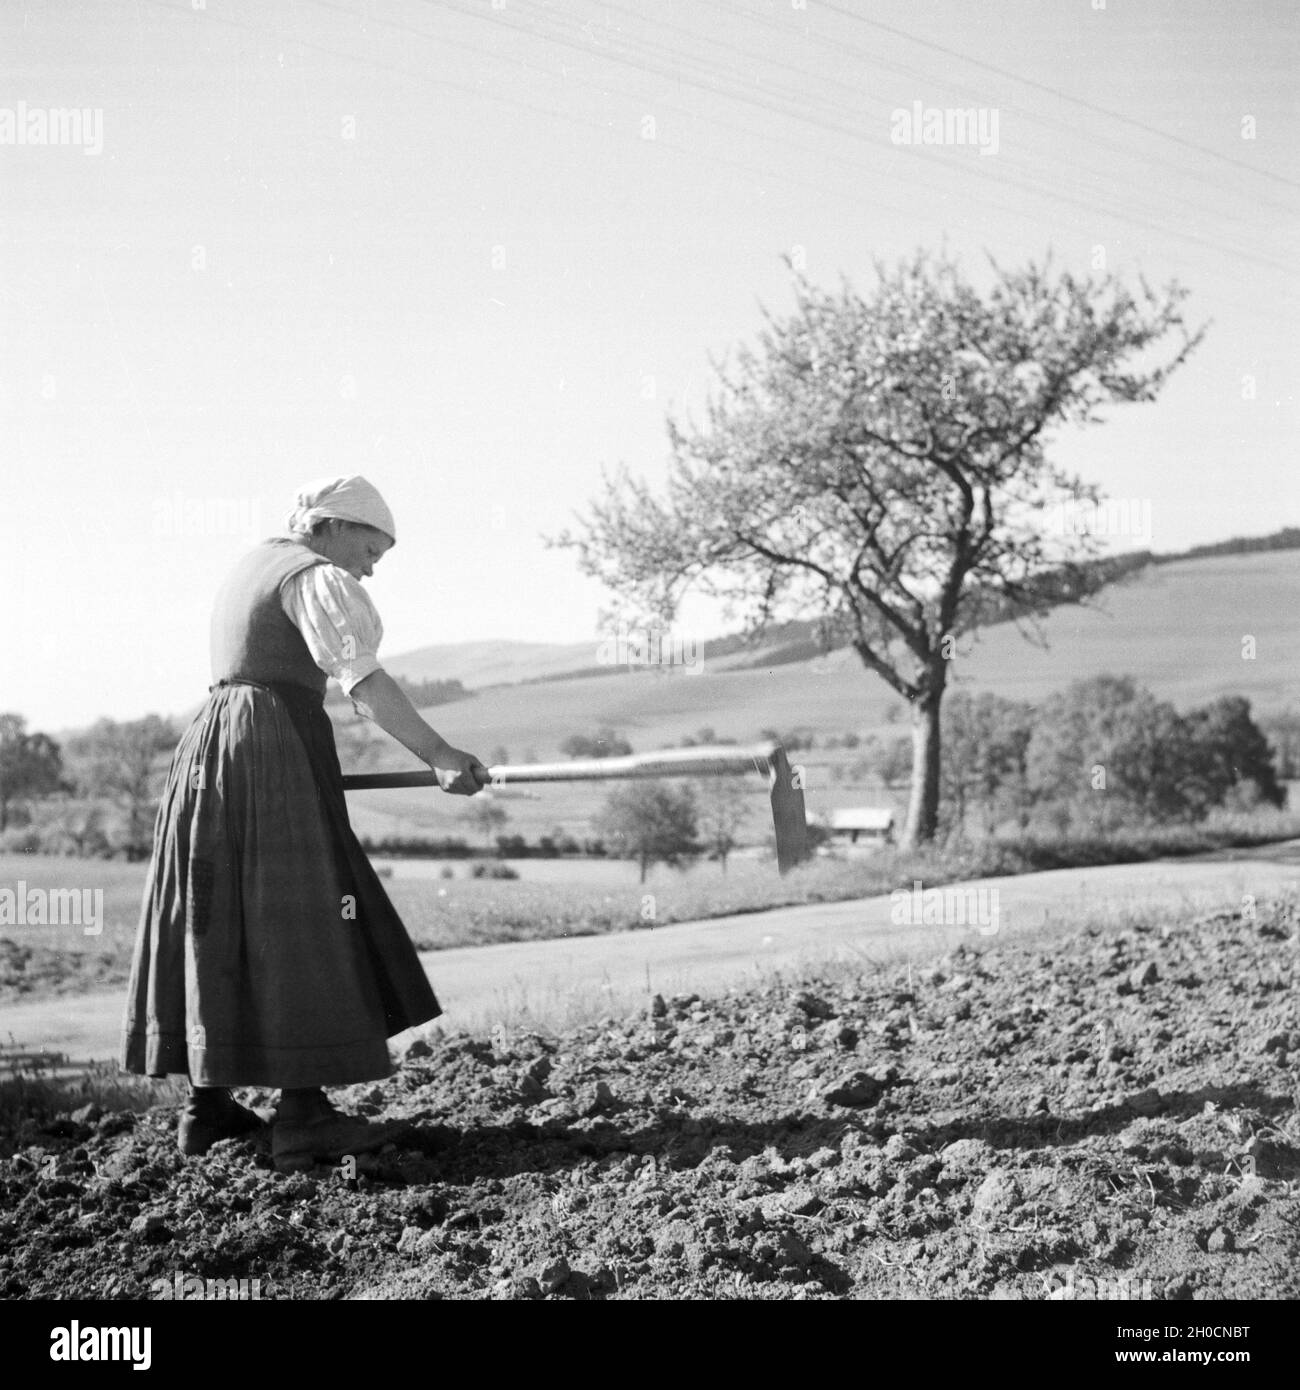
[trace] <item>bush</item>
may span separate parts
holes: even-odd
[[[473,851],[465,841],[459,838],[385,837],[378,839],[363,835],[359,840],[363,850],[369,855],[393,857],[434,858],[446,857],[461,858],[472,856]]]
[[[498,863],[476,863],[471,870],[471,877],[478,879],[489,879],[512,880],[518,879],[520,875],[510,865]]]
[[[110,803],[94,799],[60,796],[43,798],[29,806],[16,807],[11,811],[9,829],[0,834],[0,852],[29,853],[109,859],[122,851],[124,842],[113,822],[120,820]]]
[[[1221,804],[1226,811],[1252,812],[1266,804],[1266,799],[1259,782],[1252,778],[1246,777],[1228,787]]]
[[[50,845],[47,829],[27,826],[8,830],[0,834],[0,852],[28,854],[61,854],[65,852],[61,845]]]
[[[703,746],[719,746],[736,745],[737,739],[730,737],[719,736],[713,726],[703,726],[693,735],[687,735],[680,741],[680,746],[684,748]]]
[[[1082,808],[1098,830],[1114,831],[1135,815],[1152,822],[1200,822],[1215,805],[1242,811],[1262,802],[1280,809],[1286,802],[1273,765],[1273,752],[1242,696],[1228,696],[1182,715],[1129,677],[1104,675],[1075,683],[1046,701],[1034,718],[1023,760],[1027,791],[1042,801],[1067,801],[1076,813]],[[1099,766],[1107,771],[1106,797],[1098,798],[1092,780]]]
[[[600,813],[599,827],[624,855],[639,860],[643,883],[650,863],[661,862],[675,866],[701,850],[697,842],[698,806],[695,790],[689,784],[679,788],[663,779],[633,783],[610,792]]]
[[[574,735],[565,740],[561,747],[562,752],[573,759],[601,758],[627,755],[633,751],[630,743],[612,729],[607,727],[599,730],[595,736]]]

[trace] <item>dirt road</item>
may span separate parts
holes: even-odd
[[[639,1007],[654,993],[717,995],[770,974],[838,960],[923,959],[963,941],[976,947],[1000,936],[1015,938],[1075,922],[1085,913],[1120,914],[1138,909],[1239,907],[1247,896],[1263,899],[1300,886],[1300,840],[1284,844],[1187,859],[1047,872],[947,886],[944,899],[882,897],[774,910],[620,934],[466,948],[423,954],[422,959],[446,1012],[439,1025],[454,1030],[479,1030],[527,1019],[552,1027]],[[115,1058],[124,992],[115,990],[0,1007],[0,1037],[30,1051],[59,1052],[76,1062]]]

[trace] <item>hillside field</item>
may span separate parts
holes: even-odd
[[[1009,623],[961,641],[950,690],[991,691],[1013,698],[1040,700],[1073,681],[1103,673],[1130,674],[1182,710],[1234,692],[1250,699],[1258,718],[1300,701],[1300,683],[1293,655],[1300,645],[1300,550],[1191,560],[1152,567],[1104,593],[1096,608],[1059,608],[1043,624],[1047,647],[1032,645]],[[434,727],[453,742],[486,758],[503,745],[513,761],[558,759],[565,738],[611,726],[640,751],[673,745],[709,725],[722,737],[752,742],[764,728],[811,731],[819,744],[848,732],[889,738],[908,731],[906,705],[847,648],[816,659],[740,670],[734,653],[711,663],[705,642],[698,675],[675,666],[628,669],[617,674],[488,686],[467,699],[425,711]],[[350,794],[354,823],[362,834],[475,834],[466,818],[468,802],[429,793],[366,792]],[[504,830],[534,838],[559,825],[579,837],[593,833],[592,818],[608,790],[597,783],[498,792],[512,819]],[[863,781],[834,782],[829,768],[858,762],[861,753],[818,748],[796,758],[806,766],[809,813],[859,805],[892,806],[901,815],[906,793]],[[460,678],[471,688],[484,677],[499,678],[509,664],[499,642],[430,649],[386,662],[390,670],[418,679]],[[596,664],[597,642],[586,648],[518,644],[518,680]],[[406,752],[385,740],[374,766],[396,768],[414,765]],[[750,823],[756,836],[764,834],[765,796],[755,776]],[[1254,638],[1254,659],[1242,657],[1245,638]]]

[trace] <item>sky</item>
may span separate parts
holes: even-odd
[[[814,284],[872,289],[876,264],[946,247],[979,282],[990,254],[1009,267],[1051,254],[1058,268],[1185,284],[1191,320],[1210,324],[1204,344],[1153,404],[1118,408],[1101,428],[1058,438],[1052,457],[1117,498],[1146,499],[1151,538],[1116,540],[1166,551],[1297,523],[1297,232],[1300,228],[1300,11],[1288,0],[845,0],[625,0],[150,0],[5,4],[0,7],[0,702],[46,731],[193,708],[206,694],[208,610],[224,572],[248,546],[281,528],[299,485],[325,475],[361,472],[386,495],[399,539],[367,584],[386,625],[381,657],[436,643],[507,639],[598,644],[607,594],[579,572],[573,551],[547,546],[600,493],[602,470],[624,466],[657,487],[668,474],[667,418],[699,419],[721,362],[794,304],[790,256]],[[962,144],[901,144],[897,115],[972,108],[982,119]],[[708,637],[727,627],[719,609],[691,601],[678,627]]]

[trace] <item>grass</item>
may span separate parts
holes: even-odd
[[[818,859],[779,879],[771,865],[740,861],[730,874],[707,879],[657,880],[651,885],[617,888],[520,882],[485,882],[459,878],[437,883],[392,880],[387,888],[417,945],[424,950],[623,931],[788,906],[879,896],[921,880],[929,887],[967,880],[1065,868],[1133,862],[1263,844],[1300,836],[1300,816],[1273,813],[1225,819],[1223,826],[1165,828],[1100,835],[987,841],[961,848],[935,847],[918,851],[886,850],[868,860]]]
[[[1264,844],[1300,836],[1299,815],[1271,811],[1218,815],[1199,827],[1172,827],[1089,835],[989,840],[959,847],[932,847],[913,852],[885,850],[869,859],[818,859],[779,879],[771,862],[736,859],[728,872],[681,876],[659,869],[644,886],[633,881],[622,886],[479,879],[461,876],[448,880],[389,879],[385,886],[419,949],[430,950],[617,932],[789,906],[878,896],[921,880],[929,887],[974,879],[1072,867],[1134,862]],[[123,983],[128,976],[146,866],[42,856],[0,856],[0,887],[24,879],[30,888],[99,887],[104,889],[104,929],[100,936],[86,936],[79,927],[0,926],[0,1000],[68,993]]]
[[[187,1086],[182,1078],[151,1079],[120,1071],[116,1063],[96,1062],[75,1069],[67,1068],[59,1055],[33,1056],[10,1045],[0,1045],[0,1136],[38,1142],[40,1126],[92,1103],[104,1111],[144,1111],[158,1104],[177,1104],[185,1098]]]
[[[0,854],[0,887],[16,892],[21,881],[29,890],[103,890],[102,932],[88,936],[81,925],[0,924],[0,1002],[70,993],[125,981],[128,975],[147,869],[145,864],[44,855]]]

